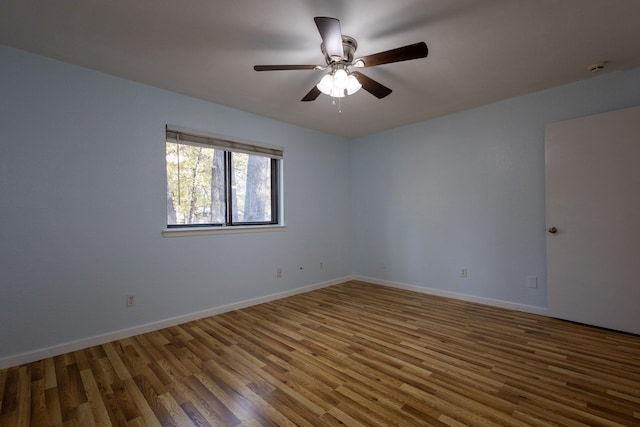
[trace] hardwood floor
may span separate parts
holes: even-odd
[[[495,425],[640,426],[640,337],[532,315],[354,281],[338,285],[0,371],[0,426],[34,425],[201,426],[383,425],[488,426]]]

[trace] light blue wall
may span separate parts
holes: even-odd
[[[538,306],[546,306],[544,230],[544,127],[547,123],[640,104],[640,70],[619,72],[355,140],[345,140],[0,46],[0,223],[0,358],[148,323],[355,274],[376,279]],[[166,123],[285,147],[285,212],[288,228],[284,232],[165,238],[160,235],[165,223],[164,127]],[[125,308],[126,293],[135,293],[139,304],[133,309]],[[538,276],[539,289],[526,288],[526,276]],[[458,278],[460,267],[468,268],[468,279]],[[275,278],[275,267],[284,267],[284,278]]]
[[[0,224],[0,358],[173,317],[343,277],[350,273],[349,215],[342,215],[338,222],[334,214],[349,211],[348,141],[323,134],[0,46]],[[285,147],[284,188],[287,231],[174,238],[162,238],[161,231],[165,226],[166,193],[164,169],[164,127],[166,123]],[[124,306],[127,292],[137,295],[137,307],[128,309]],[[283,278],[276,279],[276,266],[284,269]]]
[[[352,142],[350,156],[352,195],[353,270],[356,274],[380,280],[542,307],[546,306],[544,175],[544,127],[548,123],[640,104],[640,69],[608,74],[591,79],[366,137]],[[531,289],[525,285],[527,276],[537,276],[539,288]],[[459,278],[459,268],[468,268],[468,279]]]

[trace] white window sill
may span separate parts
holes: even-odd
[[[286,230],[286,225],[261,225],[259,226],[234,226],[212,227],[175,228],[169,228],[162,230],[163,237],[178,237],[193,236],[217,234],[249,233],[254,232],[277,232]]]

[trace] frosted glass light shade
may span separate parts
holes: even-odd
[[[357,92],[362,86],[354,75],[349,75],[347,80],[347,84],[346,89],[347,95],[351,95]]]
[[[334,98],[341,98],[345,96],[345,90],[343,89],[339,89],[335,87],[334,87],[331,92],[330,96]]]
[[[347,86],[348,77],[347,72],[343,69],[337,69],[334,74],[334,88],[336,88],[340,90],[344,90]]]
[[[333,85],[334,79],[332,75],[330,74],[326,74],[317,85],[316,87],[323,93],[327,95],[330,95],[333,89]]]

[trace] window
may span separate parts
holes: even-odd
[[[280,164],[283,153],[282,148],[272,148],[185,132],[167,127],[166,135],[167,213],[167,224],[168,228],[189,227],[240,226],[279,224],[279,186]]]

